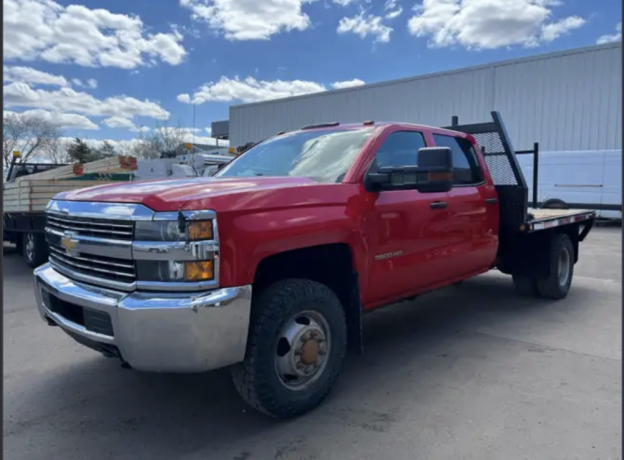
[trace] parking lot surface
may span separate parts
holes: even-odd
[[[106,460],[250,460],[375,459],[408,460],[622,459],[622,359],[621,228],[598,228],[585,241],[569,298],[556,303],[516,297],[509,277],[494,272],[408,302],[369,314],[365,320],[365,354],[361,357],[349,357],[337,388],[321,407],[309,415],[287,422],[272,421],[245,407],[230,384],[227,371],[199,375],[153,375],[122,369],[118,363],[76,344],[60,330],[43,324],[35,310],[30,271],[17,255],[5,252],[3,272],[4,292],[4,458],[10,460]]]

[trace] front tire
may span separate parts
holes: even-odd
[[[22,252],[27,264],[32,268],[36,268],[46,262],[48,257],[48,251],[44,236],[41,234],[32,232],[28,232],[24,234],[22,242]]]
[[[570,289],[574,271],[574,259],[575,261],[574,247],[569,236],[565,234],[555,234],[550,247],[550,266],[551,268],[549,276],[536,279],[536,285],[537,291],[541,297],[553,300],[559,300],[566,297]]]
[[[285,279],[277,282],[261,293],[254,302],[245,361],[232,369],[233,382],[240,395],[251,407],[274,418],[289,418],[304,414],[319,405],[328,394],[337,380],[347,348],[347,330],[344,310],[336,294],[325,285],[307,279]]]

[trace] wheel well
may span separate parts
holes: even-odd
[[[556,198],[552,198],[554,199],[549,199],[544,202],[542,206],[543,209],[567,209],[569,208],[566,202],[563,200]]]
[[[324,284],[335,292],[344,307],[348,328],[348,342],[350,350],[360,353],[362,348],[361,319],[362,310],[357,272],[354,267],[352,254],[349,246],[344,243],[335,243],[286,251],[268,257],[262,260],[257,268],[254,279],[254,291],[259,292],[281,279],[292,278],[298,278],[309,279]]]

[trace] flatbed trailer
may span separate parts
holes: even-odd
[[[3,214],[3,241],[14,244],[29,266],[36,268],[48,259],[48,245],[45,238],[46,215],[45,210],[50,200],[57,194],[61,192],[132,179],[130,172],[136,168],[136,160],[132,157],[114,157],[83,164],[52,164],[16,163],[17,156],[13,161],[7,175],[7,182],[3,186],[2,208]]]

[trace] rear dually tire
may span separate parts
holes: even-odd
[[[548,276],[537,278],[536,283],[537,292],[541,297],[553,300],[559,300],[566,297],[570,289],[573,277],[575,260],[574,246],[569,236],[565,234],[554,234],[551,243],[549,250],[550,266],[551,268]]]

